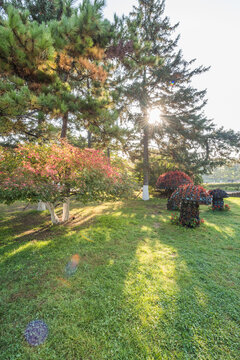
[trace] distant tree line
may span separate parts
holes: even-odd
[[[224,166],[216,168],[212,174],[206,175],[203,176],[203,181],[206,183],[215,183],[213,182],[219,183],[236,182],[240,182],[240,164],[237,164],[237,163],[230,166]]]

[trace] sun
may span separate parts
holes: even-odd
[[[148,114],[149,114],[149,118],[148,120],[149,124],[154,125],[161,122],[162,118],[161,120],[161,114],[162,116],[160,109],[158,108],[154,108],[150,110]]]

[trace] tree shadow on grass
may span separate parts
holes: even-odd
[[[191,230],[175,227],[168,228],[168,236],[162,236],[158,229],[159,241],[155,238],[151,240],[150,248],[156,248],[155,253],[160,246],[174,247],[173,259],[175,266],[175,279],[178,289],[167,306],[163,301],[163,306],[166,310],[165,315],[155,323],[155,328],[162,327],[163,320],[170,317],[167,332],[170,337],[174,339],[175,344],[172,344],[171,358],[202,359],[208,358],[215,359],[235,359],[238,355],[237,343],[239,342],[239,318],[238,314],[239,298],[239,279],[238,275],[239,250],[239,240],[236,226],[232,225],[231,235],[229,235],[229,218],[227,213],[226,221],[222,221],[220,225],[208,222],[199,229]],[[160,359],[160,353],[156,351],[154,359]],[[239,208],[234,210],[239,212]],[[234,251],[229,252],[229,248]],[[232,247],[227,246],[231,243]]]
[[[8,207],[3,207],[4,213],[0,220],[0,228],[2,232],[5,231],[2,237],[0,237],[0,247],[6,243],[9,244],[16,241],[18,243],[35,240],[47,240],[54,237],[66,234],[70,231],[72,232],[80,230],[85,227],[89,227],[95,220],[98,215],[116,210],[121,204],[121,202],[104,203],[102,204],[97,203],[88,206],[84,206],[78,202],[74,201],[71,205],[70,217],[69,221],[59,225],[52,225],[50,219],[50,215],[48,211],[40,212],[33,209],[19,212],[15,210],[17,209],[21,210],[25,207],[24,204],[17,205],[17,207],[12,206]],[[63,209],[59,208],[55,211],[60,218]],[[6,232],[10,236],[6,237]],[[7,241],[3,240],[7,238]]]
[[[85,327],[92,317],[96,322],[100,315],[95,310],[96,296],[100,300],[104,292],[110,302],[113,300],[110,296],[113,277],[118,281],[119,271],[115,274],[111,267],[113,262],[120,258],[122,253],[126,254],[124,264],[120,269],[121,277],[124,277],[125,272],[134,256],[138,238],[125,247],[119,239],[123,234],[118,235],[116,240],[114,233],[118,231],[119,226],[124,232],[124,221],[120,217],[108,215],[111,221],[104,216],[99,219],[99,227],[90,230],[94,243],[89,243],[78,235],[78,230],[56,239],[43,242],[23,241],[14,248],[11,253],[7,253],[2,269],[2,315],[3,329],[8,335],[3,342],[4,356],[12,356],[14,344],[18,350],[21,342],[24,326],[38,314],[38,317],[47,318],[53,335],[52,342],[56,336],[59,349],[63,346],[60,344],[65,343],[66,349],[61,349],[59,358],[71,358],[69,352],[77,351],[79,356],[80,349],[74,349],[75,341],[70,348],[61,338],[62,334],[60,330],[63,326],[68,329],[68,324],[74,327],[67,336],[75,336],[75,330],[79,335],[81,325],[86,319]],[[65,278],[65,265],[73,253],[80,253],[80,262],[77,274],[70,279]],[[31,351],[23,342],[17,356],[24,356]],[[86,301],[86,307],[82,314],[82,320],[76,322],[76,311],[79,311]],[[85,336],[85,351],[90,350],[93,337]],[[109,305],[100,302],[99,305],[105,313]],[[50,359],[52,355],[44,355],[44,345],[42,357]],[[102,282],[101,277],[105,274],[109,279]],[[84,280],[78,278],[78,274],[83,274]],[[14,317],[14,328],[10,325]],[[117,293],[121,287],[119,281]],[[87,302],[94,302],[87,307]],[[75,288],[74,295],[71,291]],[[80,304],[77,299],[81,299]]]
[[[71,231],[48,241],[24,242],[19,245],[18,251],[9,256],[4,264],[2,289],[3,297],[3,330],[10,335],[4,340],[3,347],[5,356],[16,354],[25,358],[37,359],[41,358],[48,359],[60,358],[69,359],[119,360],[154,359],[234,359],[236,345],[235,298],[231,291],[225,291],[219,282],[219,274],[232,260],[219,253],[228,239],[223,233],[220,240],[216,238],[217,230],[204,225],[201,229],[187,230],[169,225],[169,212],[155,213],[156,202],[152,201],[153,208],[140,201],[119,204],[116,208],[102,209],[93,223],[75,225]],[[51,331],[47,342],[38,349],[29,348],[21,339],[24,326],[35,317],[46,319]],[[69,278],[65,276],[65,266],[73,253],[79,253],[80,261],[76,274]],[[94,242],[90,243],[79,235],[82,234]],[[229,274],[233,276],[235,260]],[[155,223],[160,223],[159,228],[153,227]],[[215,252],[222,258],[215,259]],[[211,240],[215,234],[215,241]]]

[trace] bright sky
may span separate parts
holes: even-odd
[[[213,119],[218,126],[223,126],[228,129],[231,128],[240,132],[240,117],[239,113],[240,97],[240,48],[239,44],[240,30],[240,0],[166,0],[166,9],[165,13],[170,19],[172,24],[180,22],[177,33],[181,34],[179,45],[182,48],[185,59],[189,60],[193,58],[197,59],[196,65],[212,66],[210,71],[200,76],[194,80],[194,85],[199,89],[208,89],[207,95],[208,101],[205,112],[209,118]],[[136,4],[138,0],[106,0],[105,16],[112,20],[114,12],[118,15],[126,14],[132,9],[132,5]]]

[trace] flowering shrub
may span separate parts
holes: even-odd
[[[213,211],[220,210],[224,210],[224,202],[223,198],[226,198],[230,196],[223,190],[221,189],[213,189],[215,190],[210,190],[209,193],[213,198],[212,209]]]
[[[171,218],[170,219],[171,223],[175,225],[179,225],[179,217],[177,215],[171,214]]]
[[[228,204],[225,204],[222,208],[219,204],[218,206],[216,205],[209,206],[209,210],[214,211],[230,211],[231,208],[230,207]]]
[[[188,223],[188,227],[193,228],[194,228],[200,225],[200,224],[204,224],[204,219],[196,220],[198,219],[192,218],[191,218]],[[170,219],[171,223],[175,225],[183,225],[182,221],[180,220],[178,215],[175,215],[173,213]]]
[[[165,190],[168,197],[167,209],[170,210],[177,210],[178,206],[173,199],[171,201],[170,198],[171,194],[172,195],[173,191],[177,189],[180,186],[186,184],[193,184],[193,182],[189,176],[183,172],[179,171],[170,171],[168,172],[163,174],[159,176],[159,177],[156,184],[157,189],[163,189]]]
[[[221,199],[229,197],[229,195],[224,190],[220,189],[212,189],[214,190],[210,190],[209,193],[213,198],[214,200]]]
[[[198,219],[192,218],[187,222],[189,223],[183,223],[180,221],[179,220],[180,224],[181,225],[186,226],[190,228],[195,228],[201,225],[202,224],[204,224],[204,219]]]
[[[204,188],[200,186],[196,186],[192,184],[187,184],[189,185],[184,185],[179,187],[171,196],[170,201],[174,201],[179,207],[181,203],[179,222],[180,225],[188,227],[195,227],[201,225],[202,221],[199,216],[199,204],[210,204],[213,198],[209,194]]]
[[[187,185],[178,186],[180,187],[174,191],[169,200],[170,201],[174,202],[179,209],[181,203],[183,199],[191,201],[194,201],[203,204],[211,203],[212,199],[212,198],[202,186],[198,186],[191,184]]]
[[[124,172],[110,166],[107,158],[99,150],[88,149],[82,150],[71,145],[63,141],[59,143],[43,144],[30,144],[20,145],[13,151],[5,150],[1,149],[0,156],[0,202],[10,203],[19,200],[25,200],[36,202],[40,200],[45,202],[48,208],[51,213],[53,222],[58,222],[54,210],[57,203],[62,202],[69,205],[69,198],[74,195],[81,201],[86,202],[93,200],[98,200],[115,199],[122,196],[132,189],[127,181]],[[68,220],[65,216],[64,220]]]
[[[167,189],[174,190],[180,186],[182,185],[189,184],[193,184],[193,182],[191,178],[186,174],[184,172],[178,171],[170,171],[161,175],[160,175],[157,181],[156,186],[159,189]]]
[[[206,189],[201,186],[197,185],[190,184],[186,185],[179,186],[177,190],[175,190],[170,199],[174,200],[177,204],[180,204],[183,199],[197,202],[201,204],[210,204],[212,200],[212,198],[209,194]]]

